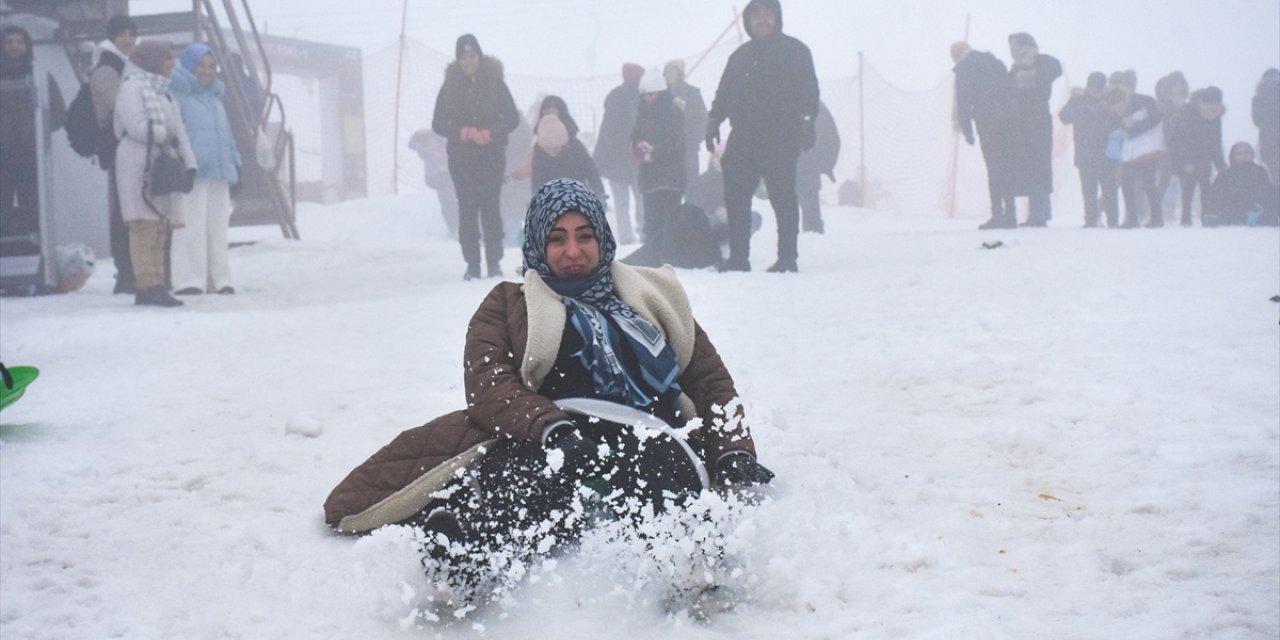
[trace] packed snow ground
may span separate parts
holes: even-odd
[[[763,462],[778,473],[773,499],[726,528],[740,605],[704,624],[663,607],[663,590],[627,544],[595,541],[579,556],[560,558],[509,601],[447,628],[417,616],[428,594],[408,532],[395,528],[361,539],[334,535],[322,524],[321,501],[344,475],[401,430],[463,405],[460,353],[468,318],[494,281],[464,282],[457,247],[444,233],[430,196],[417,195],[302,209],[302,242],[284,241],[271,228],[235,229],[232,238],[257,242],[231,251],[239,295],[190,298],[182,310],[141,309],[114,295],[109,261],[76,295],[0,301],[0,359],[39,366],[43,376],[0,419],[0,636],[6,639],[470,637],[513,638],[1275,638],[1280,632],[1280,310],[1280,239],[1274,229],[1081,230],[1076,216],[1062,211],[1049,229],[977,232],[974,222],[828,208],[826,236],[802,236],[800,274],[762,274],[773,258],[772,223],[754,238],[754,274],[680,271],[697,314],[738,381]],[[512,249],[503,266],[514,273],[520,256]]]

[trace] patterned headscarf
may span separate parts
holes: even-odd
[[[533,197],[526,215],[524,230],[524,269],[536,271],[548,286],[562,297],[570,313],[570,321],[583,339],[583,349],[577,355],[592,376],[595,389],[600,396],[643,409],[658,403],[672,415],[678,413],[680,388],[676,381],[679,371],[674,352],[658,329],[617,297],[610,267],[615,257],[617,245],[607,222],[604,205],[588,187],[572,179],[556,179],[544,184]],[[595,231],[599,246],[599,266],[583,278],[567,279],[554,276],[547,261],[546,244],[555,222],[567,212],[578,212],[586,216]],[[638,376],[627,370],[615,351],[619,346],[629,350],[640,369]]]

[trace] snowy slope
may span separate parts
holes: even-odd
[[[111,291],[109,263],[77,295],[0,301],[0,359],[42,368],[42,378],[0,420],[0,637],[7,639],[467,637],[520,638],[1275,638],[1280,632],[1280,309],[1280,239],[1274,229],[1083,230],[1062,211],[1049,229],[980,234],[972,221],[905,218],[832,207],[825,236],[802,237],[800,275],[681,273],[698,315],[736,377],[764,462],[779,474],[774,499],[729,529],[743,604],[705,624],[663,611],[661,590],[636,578],[644,569],[624,545],[601,542],[540,572],[538,582],[469,622],[442,629],[413,616],[427,596],[408,532],[391,529],[361,540],[331,535],[322,524],[320,503],[338,479],[401,430],[463,405],[460,363],[466,320],[493,282],[461,282],[462,264],[428,196],[415,195],[302,210],[302,242],[283,241],[270,228],[233,229],[234,239],[258,241],[231,251],[240,296],[195,298],[180,310],[139,309]],[[757,271],[773,260],[770,222],[753,244]],[[519,254],[512,250],[503,265],[512,274]],[[990,252],[979,245],[995,238],[1006,245]]]

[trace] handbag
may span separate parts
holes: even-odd
[[[1105,154],[1108,159],[1118,162],[1122,161],[1123,157],[1123,150],[1125,134],[1122,128],[1111,132],[1108,138]]]
[[[1165,146],[1163,122],[1160,122],[1150,129],[1143,133],[1125,140],[1122,150],[1122,159],[1124,163],[1139,162],[1145,162],[1153,160],[1165,151]]]
[[[154,145],[154,135],[152,121],[148,121],[148,142],[147,163],[144,180],[144,188],[150,196],[163,196],[175,193],[190,193],[194,185],[194,177],[170,144],[162,146],[159,153],[152,159],[152,149]]]

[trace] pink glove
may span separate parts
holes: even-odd
[[[489,130],[485,129],[480,129],[475,131],[473,139],[476,144],[483,145],[488,145],[491,141],[491,134]]]
[[[633,146],[633,155],[644,162],[652,162],[652,158],[654,147],[646,141],[641,140],[636,142]]]
[[[465,142],[472,142],[475,138],[478,130],[470,126],[466,126],[461,128],[459,135],[461,140]]]

